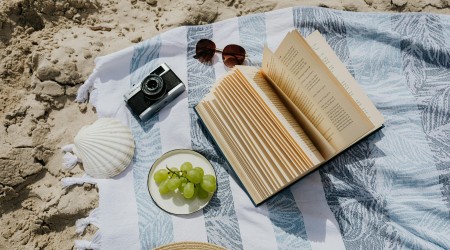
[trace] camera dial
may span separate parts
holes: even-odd
[[[151,100],[156,100],[160,98],[165,94],[166,90],[166,85],[163,80],[159,75],[153,74],[151,74],[145,78],[141,83],[141,89],[145,96],[147,98]]]

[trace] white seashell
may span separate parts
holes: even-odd
[[[109,118],[100,118],[91,125],[83,127],[74,138],[74,143],[73,152],[81,159],[85,172],[89,175],[95,178],[110,178],[122,172],[131,162],[134,154],[135,144],[130,129],[115,119]]]

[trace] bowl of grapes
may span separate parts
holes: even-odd
[[[200,210],[208,204],[217,188],[216,174],[210,162],[202,155],[195,151],[187,149],[175,149],[177,150],[168,151],[155,161],[150,170],[147,183],[149,192],[152,199],[160,208],[169,213],[174,214],[190,214]]]

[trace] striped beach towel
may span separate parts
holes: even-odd
[[[96,180],[99,190],[99,207],[94,216],[99,231],[92,241],[78,242],[78,246],[100,247],[104,249],[148,249],[173,242],[186,241],[208,242],[231,249],[384,249],[388,248],[425,249],[450,249],[450,16],[418,13],[400,14],[343,12],[329,9],[296,7],[235,18],[209,25],[181,27],[169,31],[118,52],[98,58],[94,72],[80,89],[78,97],[80,101],[87,98],[87,92],[100,117],[115,117],[130,126],[136,143],[135,157],[130,167],[114,179]],[[193,108],[209,90],[212,84],[228,70],[217,56],[211,65],[202,64],[193,58],[196,41],[205,38],[214,41],[219,49],[231,43],[242,45],[248,52],[247,65],[261,65],[264,43],[274,50],[287,32],[297,28],[305,37],[315,30],[319,30],[386,119],[385,128],[369,136],[314,172],[256,208],[239,185],[229,166],[201,125]],[[153,162],[165,152],[178,148],[186,148],[198,151],[210,160],[217,174],[218,188],[209,205],[199,212],[185,216],[170,215],[161,210],[152,200],[147,189],[147,176]],[[141,122],[131,115],[123,100],[123,94],[163,62],[167,63],[188,87],[184,93],[148,121]]]

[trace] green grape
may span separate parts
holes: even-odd
[[[181,193],[185,192],[184,191],[184,188],[187,183],[185,182],[183,183],[182,181],[180,185],[178,188]]]
[[[212,175],[207,174],[209,175],[204,175],[203,178],[204,179],[208,180],[214,183],[215,185],[216,183],[216,178]]]
[[[216,187],[216,184],[208,180],[203,180],[201,184],[201,187],[206,191],[211,193],[215,191]]]
[[[175,167],[171,167],[170,169],[173,173],[174,172],[178,174],[179,173],[179,169]]]
[[[163,181],[159,186],[159,191],[161,195],[167,194],[170,191],[167,184],[169,179],[167,179]]]
[[[156,183],[158,184],[167,179],[168,177],[168,170],[164,169],[159,169],[161,170],[156,171],[153,177]]]
[[[204,172],[204,170],[200,167],[195,167],[194,170],[198,171],[201,177],[203,178]]]
[[[169,179],[167,184],[168,188],[170,191],[174,191],[180,186],[181,182],[180,178],[179,178],[175,176]]]
[[[180,170],[186,172],[192,169],[193,167],[191,163],[189,162],[185,162],[181,165],[180,169],[182,169]]]
[[[189,181],[185,178],[184,177],[180,178],[181,182],[180,186],[178,188],[181,193],[185,192],[184,191],[184,188],[185,184]]]
[[[194,184],[189,182],[185,184],[184,189],[183,196],[188,199],[193,197],[194,195],[195,189]]]
[[[200,199],[204,199],[208,198],[209,194],[208,192],[204,190],[201,186],[198,186],[197,193],[197,194]]]
[[[205,175],[200,185],[204,190],[210,193],[214,192],[216,189],[216,185],[215,178],[212,176],[215,179],[212,179],[206,175]]]
[[[188,171],[186,175],[187,179],[191,182],[195,184],[197,184],[201,182],[202,181],[202,177],[198,171],[194,169],[192,169]]]

